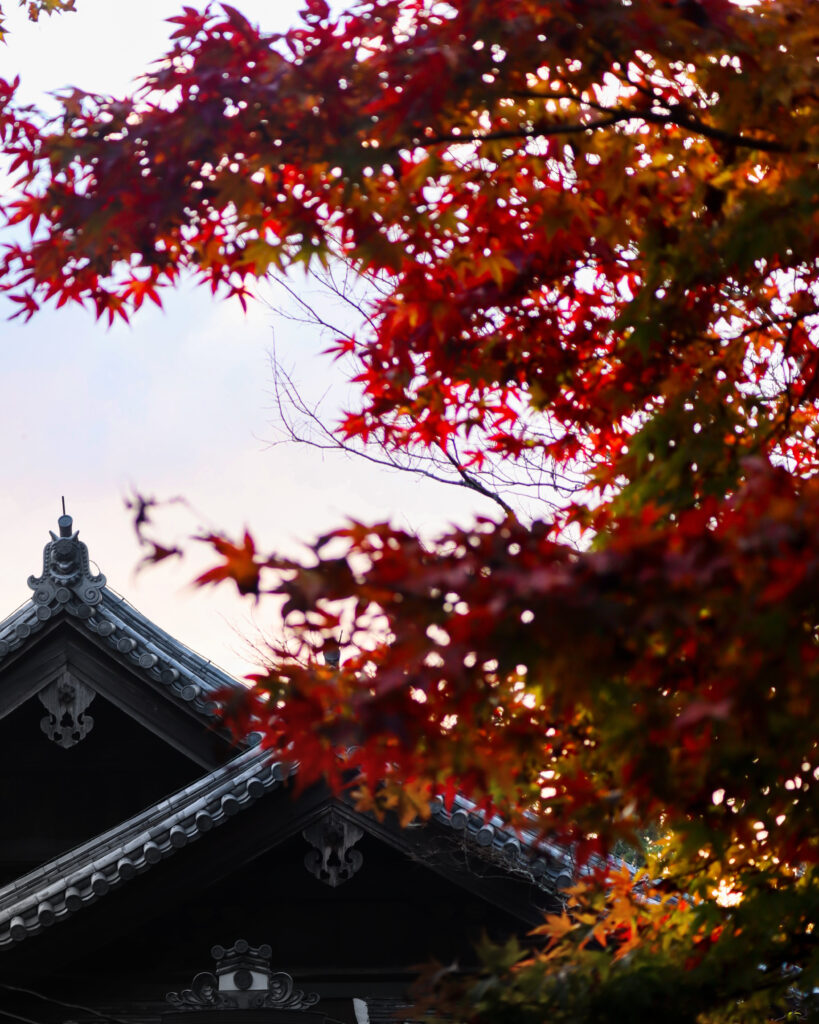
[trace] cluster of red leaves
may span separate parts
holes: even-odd
[[[362,405],[342,425],[343,434],[398,447],[456,444],[465,466],[479,473],[484,457],[585,465],[591,493],[558,524],[480,523],[430,544],[387,526],[351,526],[318,543],[309,567],[260,554],[251,538],[202,537],[222,559],[199,583],[233,582],[244,595],[277,595],[301,648],[283,655],[232,717],[261,723],[268,743],[301,763],[302,784],[323,774],[344,785],[357,770],[362,802],[422,814],[429,795],[462,789],[516,820],[529,811],[555,833],[603,847],[659,815],[676,837],[684,876],[677,891],[705,897],[717,878],[738,873],[769,938],[790,914],[782,963],[808,963],[803,942],[816,855],[817,657],[819,326],[819,62],[819,6],[812,0],[739,5],[723,0],[451,0],[366,0],[336,19],[322,0],[310,0],[297,28],[268,37],[227,4],[175,16],[172,47],[129,100],[71,92],[57,123],[14,109],[13,87],[0,84],[0,138],[15,185],[2,206],[14,231],[0,261],[0,288],[30,317],[46,302],[90,304],[99,317],[127,317],[185,274],[243,301],[252,278],[340,256],[381,283],[363,334],[336,347],[359,358]],[[690,963],[712,962],[723,933],[707,916],[691,914]],[[594,548],[577,552],[559,539],[564,526],[594,531]],[[340,669],[319,659],[343,628],[350,647]],[[627,943],[637,931],[617,911],[608,936]],[[154,544],[151,561],[176,552]]]
[[[324,773],[341,785],[355,763],[373,788],[383,779],[423,780],[428,793],[443,793],[452,780],[511,817],[548,807],[546,820],[553,832],[579,840],[593,831],[605,846],[660,814],[697,821],[714,844],[750,843],[764,826],[779,858],[793,864],[818,858],[812,779],[794,785],[815,762],[819,651],[819,481],[797,484],[787,472],[761,463],[747,468],[749,480],[735,497],[722,504],[710,499],[664,526],[651,515],[609,521],[606,548],[579,554],[556,542],[551,529],[485,521],[432,545],[387,526],[352,526],[320,541],[311,568],[258,556],[255,571],[284,602],[284,615],[302,642],[301,654],[256,681],[271,700],[255,704],[271,743],[301,760],[305,779]],[[360,651],[339,669],[315,663],[326,639],[332,645],[342,624]],[[347,548],[344,557],[323,557],[328,544]],[[235,550],[219,538],[219,550]],[[340,750],[357,749],[340,761]]]
[[[216,584],[229,580],[234,582],[241,595],[254,594],[258,596],[260,566],[256,559],[255,541],[246,530],[241,545],[237,545],[218,535],[207,535],[199,538],[213,547],[216,552],[224,558],[223,564],[215,567],[200,575],[195,582],[199,585]]]
[[[282,36],[267,36],[227,5],[175,16],[174,46],[131,101],[74,92],[65,98],[62,121],[7,143],[6,152],[21,176],[9,220],[32,229],[32,242],[11,244],[0,264],[1,284],[28,317],[45,301],[91,303],[98,316],[126,317],[190,269],[213,289],[245,298],[248,278],[340,252],[363,272],[386,276],[391,291],[373,309],[374,335],[355,341],[363,361],[364,408],[345,422],[345,432],[395,443],[437,444],[458,436],[473,461],[484,447],[513,458],[539,445],[547,458],[596,460],[602,484],[650,472],[644,453],[628,456],[624,439],[667,403],[714,415],[702,381],[718,381],[722,404],[733,403],[741,428],[733,440],[743,450],[775,449],[814,467],[816,456],[792,410],[807,410],[817,385],[816,358],[804,323],[817,313],[812,278],[801,275],[819,240],[813,209],[814,181],[816,6],[793,0],[765,12],[735,8],[725,0],[693,0],[688,4],[514,1],[431,6],[397,0],[366,3],[334,22],[321,4],[308,7],[303,24]],[[520,409],[548,410],[549,437],[521,430]],[[707,458],[721,463],[728,424]]]
[[[347,538],[353,552],[371,559],[363,578],[346,562],[330,561],[283,584],[294,613],[328,595],[380,609],[390,639],[348,665],[344,683],[289,666],[286,741],[377,744],[380,775],[392,764],[416,776],[423,758],[498,803],[533,805],[547,764],[563,759],[556,806],[582,828],[583,808],[623,784],[647,814],[680,793],[699,807],[727,779],[709,762],[713,730],[765,728],[784,693],[766,696],[780,661],[808,658],[812,638],[787,648],[753,610],[741,639],[735,622],[718,625],[721,602],[733,609],[741,568],[725,569],[724,546],[741,535],[740,506],[719,504],[743,480],[743,456],[773,453],[806,474],[815,467],[816,348],[810,336],[817,289],[807,258],[819,251],[814,203],[817,68],[810,49],[819,26],[816,6],[792,1],[764,14],[716,0],[681,5],[542,2],[456,3],[444,9],[397,0],[366,3],[335,21],[321,3],[307,8],[302,25],[281,36],[266,36],[231,6],[185,11],[172,20],[174,46],[131,101],[71,92],[59,124],[39,124],[13,109],[12,87],[3,89],[3,147],[19,186],[6,203],[9,223],[30,228],[31,241],[11,241],[0,263],[0,285],[28,316],[44,301],[92,303],[98,315],[126,317],[190,269],[212,288],[243,297],[249,277],[341,252],[363,272],[385,276],[390,290],[373,308],[374,333],[357,341],[365,406],[342,428],[349,434],[434,446],[457,434],[478,464],[482,446],[512,458],[538,444],[557,462],[585,456],[596,469],[593,483],[621,494],[594,522],[606,550],[580,557],[559,546],[547,527],[506,526],[453,535],[431,555],[415,537],[356,528]],[[234,581],[242,593],[258,594],[263,564],[248,535],[241,544],[207,537],[225,561],[199,582]],[[615,782],[594,774],[611,753],[600,737],[600,694],[639,712],[605,730],[625,750],[642,740]],[[764,548],[765,595],[799,595],[807,558],[774,557]],[[527,428],[542,410],[552,424],[550,439]],[[430,638],[431,627],[446,630],[446,644]],[[754,705],[740,714],[739,689]]]

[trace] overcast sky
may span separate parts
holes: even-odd
[[[168,296],[165,311],[145,307],[129,325],[107,329],[78,309],[43,313],[25,325],[0,321],[0,423],[2,427],[0,517],[5,565],[0,575],[0,617],[28,598],[27,575],[40,569],[41,549],[55,525],[61,495],[109,584],[167,630],[237,675],[252,665],[241,636],[275,625],[273,609],[253,609],[225,591],[197,591],[187,585],[202,565],[165,566],[135,575],[139,553],[122,499],[134,488],[157,497],[184,495],[196,511],[192,517],[176,516],[178,527],[219,527],[236,534],[247,524],[265,546],[289,551],[351,515],[366,521],[390,519],[430,532],[468,517],[473,504],[463,492],[434,485],[427,486],[341,458],[325,458],[304,448],[268,447],[273,436],[269,355],[274,339],[278,356],[314,396],[334,381],[332,363],[320,354],[329,339],[292,324],[259,301],[244,315],[238,303],[219,302],[190,286]],[[3,77],[20,73],[24,97],[41,102],[45,94],[70,84],[100,92],[124,92],[135,76],[164,51],[170,28],[163,21],[182,6],[165,0],[77,0],[78,12],[28,23],[12,0],[6,1],[11,36],[0,56]],[[299,6],[289,0],[234,0],[237,7],[268,30],[285,28]],[[331,396],[343,400],[348,389],[336,381]],[[306,288],[300,275],[292,284]]]

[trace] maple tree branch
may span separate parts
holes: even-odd
[[[662,125],[670,122],[679,127],[692,130],[699,134],[725,143],[743,147],[757,148],[781,152],[790,152],[787,148],[773,141],[750,139],[746,136],[732,134],[708,124],[698,117],[685,111],[681,103],[665,103],[657,93],[626,78],[630,86],[636,88],[651,101],[652,105],[663,109],[632,111],[631,116],[652,123]],[[613,115],[617,112],[610,107],[578,94],[564,91],[540,92],[518,90],[510,93],[511,96],[528,99],[567,101],[602,114]],[[624,114],[629,112],[619,111]]]
[[[358,273],[350,264],[349,260],[343,256],[335,256],[336,261],[344,267],[345,273],[345,283],[341,285],[337,284],[332,271],[332,266],[319,278],[311,271],[312,275],[317,278],[322,286],[329,289],[332,293],[354,311],[354,313],[362,317],[373,330],[377,330],[377,325],[364,304],[352,298],[351,289],[348,284],[351,278],[356,281],[360,281],[361,277]],[[389,295],[390,291],[377,276],[371,275],[367,277],[367,289],[375,288],[383,296]]]
[[[276,276],[276,282],[303,311],[304,317],[298,317],[280,308],[270,307],[279,315],[285,316],[289,320],[319,327],[334,334],[338,337],[342,337],[359,348],[364,348],[355,342],[355,338],[346,330],[328,321],[321,316],[317,309],[306,300],[289,284],[285,278]],[[361,307],[347,299],[362,316],[365,315]],[[331,289],[337,294],[337,290]]]
[[[53,998],[34,989],[24,987],[7,983],[0,983],[0,988],[10,992],[15,992],[33,996],[43,1001],[65,1009],[77,1010],[101,1020],[108,1024],[128,1024],[121,1017],[112,1015],[108,1013],[104,1014],[90,1007]],[[13,1018],[22,1021],[28,1021],[28,1018],[4,1011],[0,1011]],[[39,1022],[30,1022],[30,1024],[39,1024]]]
[[[691,116],[681,116],[678,107],[670,106],[667,112],[637,111],[623,110],[593,121],[564,124],[556,124],[483,133],[448,133],[417,140],[417,144],[427,147],[441,145],[542,138],[598,131],[615,125],[632,121],[640,121],[660,126],[673,125],[722,143],[742,148],[758,149],[766,152],[791,153],[791,149],[778,142],[734,134],[707,124],[699,119]]]
[[[354,336],[348,331],[322,317],[316,307],[303,298],[289,283],[285,277],[277,275],[274,280],[298,305],[304,312],[305,316],[301,322],[310,323],[341,337],[355,345],[356,349],[363,350],[364,346],[357,342]],[[365,321],[373,331],[377,330],[377,325],[363,303],[358,301],[351,296],[351,288],[337,283],[332,273],[332,269],[328,269],[321,277],[311,270],[310,275],[322,288],[328,290]],[[356,280],[361,280],[344,257],[335,257],[344,268],[347,276],[353,274]],[[368,276],[367,287],[373,287],[378,284],[377,279]],[[285,314],[280,308],[277,312],[291,319],[296,319],[290,314]]]
[[[35,1020],[32,1018],[26,1017],[7,1010],[0,1009],[0,1016],[2,1016],[15,1021],[22,1022],[22,1024],[44,1024],[44,1022]]]
[[[661,125],[670,122],[678,127],[686,129],[710,139],[741,148],[757,149],[768,152],[783,153],[790,153],[793,149],[775,141],[753,138],[740,134],[731,133],[707,124],[697,117],[690,115],[680,115],[680,105],[670,105],[668,108],[670,116],[648,112],[635,115],[642,118],[650,123]]]
[[[507,472],[504,461],[486,456],[478,474],[464,468],[456,447],[454,456],[444,445],[437,446],[435,454],[414,446],[410,449],[395,449],[377,441],[367,444],[344,438],[327,421],[319,408],[327,397],[327,391],[315,402],[308,402],[290,373],[284,369],[274,349],[270,354],[274,406],[280,437],[268,442],[271,447],[286,443],[306,444],[320,451],[334,451],[357,457],[382,468],[411,473],[436,483],[465,488],[497,504],[506,516],[520,517],[509,500],[509,495],[556,509],[549,491],[565,494],[576,493],[582,485],[581,480],[528,452],[522,453],[514,473]],[[269,279],[283,288],[295,305],[295,310],[269,305],[276,314],[292,321],[318,328],[336,338],[341,336],[355,344],[354,331],[329,318],[314,302],[298,293],[287,281],[276,277]],[[330,269],[319,274],[311,271],[310,277],[324,290],[328,290],[374,330],[377,326],[364,302],[357,295],[349,279],[339,282]],[[536,429],[533,423],[527,434],[536,439],[553,440],[552,435]],[[361,281],[343,258],[338,263],[356,284]],[[356,353],[364,352],[365,346],[356,343]]]
[[[313,406],[309,405],[301,394],[291,375],[285,370],[272,352],[270,357],[273,380],[274,399],[280,425],[285,435],[281,440],[270,442],[271,447],[288,441],[307,445],[322,451],[334,451],[357,457],[379,467],[411,473],[436,483],[467,488],[493,501],[501,507],[506,515],[517,517],[511,506],[501,497],[464,470],[452,455],[441,448],[442,453],[458,474],[458,478],[442,475],[422,464],[436,465],[434,458],[417,453],[407,454],[406,460],[398,460],[389,449],[381,447],[382,455],[375,455],[363,447],[357,447],[343,440],[326,423],[318,411],[322,399]],[[293,411],[303,417],[318,433],[318,438],[299,429],[292,416]]]
[[[786,372],[784,382],[784,391],[786,402],[781,433],[785,437],[790,429],[793,410],[792,382]],[[795,317],[791,321],[783,348],[783,362],[786,366],[792,348],[795,329],[801,318]]]
[[[425,147],[438,145],[513,140],[577,134],[612,126],[627,119],[627,116],[613,116],[593,122],[566,124],[558,124],[529,128],[522,127],[517,129],[480,133],[448,133],[428,137],[422,141],[418,139],[418,144]],[[629,113],[628,118],[634,116]]]
[[[504,511],[507,515],[517,519],[516,515],[511,506],[496,493],[489,490],[478,480],[465,470],[457,458],[442,445],[441,451],[457,472],[463,485],[468,488],[496,502]]]

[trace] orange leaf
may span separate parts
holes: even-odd
[[[217,566],[200,575],[194,582],[198,585],[217,584],[230,579],[234,581],[240,593],[259,595],[259,576],[261,568],[255,557],[255,542],[246,530],[241,547],[234,544],[221,535],[210,535],[197,538],[212,545],[225,560],[223,564]]]

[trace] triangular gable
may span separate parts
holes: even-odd
[[[215,942],[227,946],[239,939],[272,946],[272,965],[321,995],[319,1009],[336,1021],[363,1024],[360,1015],[350,1013],[353,997],[386,1007],[405,999],[418,965],[433,957],[448,965],[455,958],[466,967],[475,962],[474,946],[485,932],[498,942],[541,920],[538,906],[553,909],[558,903],[549,883],[531,887],[529,870],[539,851],[523,850],[519,871],[483,859],[487,848],[476,842],[470,822],[458,830],[443,816],[403,831],[393,822],[378,823],[316,787],[295,796],[284,772],[249,751],[185,793],[180,792],[154,809],[0,892],[0,979],[61,1002],[78,1004],[107,1019],[160,1021],[176,1004],[165,993],[198,992],[199,972],[214,970],[208,952]],[[506,880],[506,897],[520,889],[530,895],[527,911],[520,915],[502,899],[500,884]],[[334,887],[320,869],[323,862],[348,867],[347,877]],[[465,874],[494,889],[494,899],[464,883]],[[21,1004],[20,1013],[31,1018],[36,1007]],[[461,875],[450,873],[459,859]]]
[[[29,577],[32,598],[0,624],[0,719],[35,694],[52,720],[45,730],[53,741],[67,747],[82,741],[88,730],[87,715],[93,718],[92,701],[99,693],[206,769],[232,755],[228,735],[213,740],[219,722],[214,697],[242,687],[237,681],[168,635],[106,586],[105,575],[91,573],[87,547],[74,530],[70,515],[59,518],[59,535],[52,534],[44,549],[42,574]]]
[[[241,689],[242,685],[171,637],[107,587],[104,574],[92,572],[87,548],[73,529],[72,518],[64,514],[44,550],[42,572],[28,578],[32,598],[0,624],[0,823],[0,884],[81,844],[235,757],[237,747],[220,723],[214,698]]]

